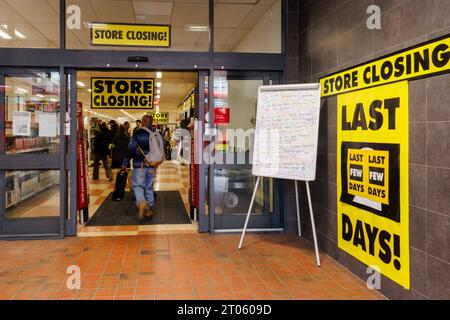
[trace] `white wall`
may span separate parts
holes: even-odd
[[[281,10],[281,0],[280,0],[275,3],[273,7],[266,12],[265,14],[243,39],[232,51],[235,52],[260,53],[281,53],[282,49],[282,33]]]

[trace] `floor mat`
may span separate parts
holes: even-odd
[[[135,201],[134,192],[126,192],[123,200],[117,202],[112,200],[112,193],[110,193],[103,203],[85,226],[107,226],[140,225],[171,224],[190,224],[191,222],[182,200],[180,193],[177,191],[158,191],[155,203],[153,217],[140,223],[138,219],[138,210]]]

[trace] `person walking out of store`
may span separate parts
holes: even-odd
[[[142,128],[137,129],[134,134],[128,147],[127,155],[124,160],[122,167],[124,170],[129,167],[131,159],[133,162],[132,186],[136,199],[136,204],[139,210],[139,219],[142,221],[145,217],[149,218],[153,215],[154,197],[154,193],[153,186],[156,168],[158,164],[153,165],[147,162],[145,158],[152,148],[156,148],[158,146],[150,145],[150,137],[151,131],[155,131],[152,127],[153,119],[151,115],[147,114],[142,117]]]
[[[126,125],[119,125],[119,129],[112,142],[113,146],[112,157],[112,169],[122,168],[122,163],[126,156],[128,147],[130,141],[130,137],[128,133]]]
[[[102,123],[99,127],[99,130],[96,135],[93,142],[94,163],[93,176],[93,180],[99,180],[99,170],[100,162],[101,160],[107,177],[111,182],[113,179],[113,175],[108,162],[109,145],[111,141],[110,138],[110,134],[106,124]]]

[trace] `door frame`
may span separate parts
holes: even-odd
[[[216,228],[215,214],[214,170],[225,168],[233,169],[237,168],[248,169],[252,168],[250,164],[245,165],[233,164],[232,165],[212,163],[206,166],[205,174],[207,174],[208,180],[208,187],[206,191],[208,196],[209,210],[208,214],[209,218],[209,232],[212,234],[216,233],[237,232],[242,229],[243,225],[242,220],[246,218],[243,216],[229,216],[225,218],[229,221],[230,227],[220,228]],[[280,226],[275,228],[257,228],[249,229],[249,232],[270,231],[283,231],[285,227],[285,217],[283,207],[282,191],[284,184],[280,179],[273,179],[273,205],[274,215],[265,217],[254,217],[253,222],[259,223],[268,222],[274,223],[274,218],[280,218]],[[280,71],[256,71],[240,70],[227,70],[227,79],[234,80],[263,80],[263,85],[280,84],[283,82],[283,73]],[[208,110],[214,110],[214,95],[209,94],[209,103]],[[213,92],[214,72],[210,78],[209,92]],[[214,123],[214,113],[209,111],[209,123]],[[225,71],[216,69],[215,71]],[[214,138],[212,143],[215,143]]]
[[[0,239],[8,238],[13,239],[48,238],[63,238],[65,235],[65,218],[67,214],[68,203],[67,196],[67,176],[66,149],[67,145],[65,131],[65,123],[67,106],[66,77],[63,66],[55,66],[44,68],[34,67],[30,68],[16,67],[6,67],[0,68],[0,85],[5,86],[5,78],[11,76],[23,76],[31,74],[35,72],[59,72],[60,78],[59,88],[60,93],[59,97],[60,109],[60,122],[59,133],[60,137],[59,154],[5,154],[5,112],[6,108],[5,93],[0,91],[0,104],[3,104],[3,108],[0,108],[0,219]],[[60,201],[59,205],[61,214],[57,217],[42,217],[6,220],[5,188],[6,184],[5,170],[59,170],[60,176]]]

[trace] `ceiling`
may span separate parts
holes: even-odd
[[[186,30],[186,25],[209,25],[208,0],[67,0],[67,6],[74,4],[80,6],[83,24],[81,30],[67,31],[67,49],[99,49],[98,47],[90,48],[90,37],[89,28],[83,23],[90,22],[106,22],[127,23],[170,24],[172,28],[172,45],[170,50],[183,51],[207,51],[209,44],[209,32],[195,32]],[[59,47],[59,0],[0,0],[0,24],[7,25],[6,29],[0,25],[0,29],[13,36],[10,40],[0,39],[0,46],[19,47]],[[278,0],[215,0],[215,48],[219,51],[232,51],[251,29]],[[101,47],[100,49],[128,50],[123,47]],[[16,29],[27,38],[21,39],[13,34]]]

